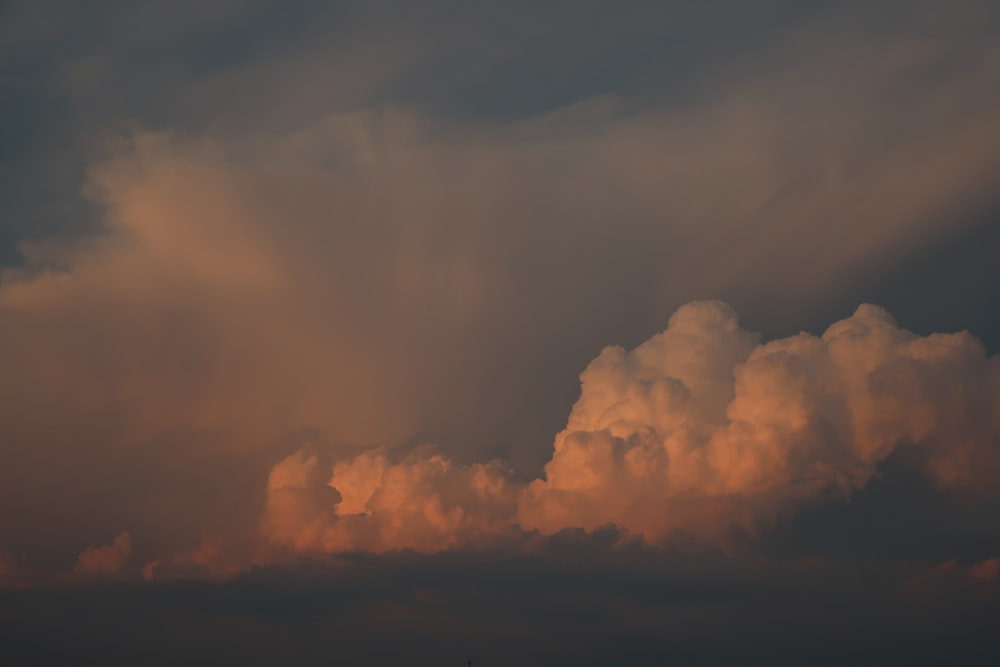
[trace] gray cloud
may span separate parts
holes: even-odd
[[[0,593],[0,632],[7,654],[23,665],[64,659],[80,663],[216,664],[220,663],[267,664],[284,661],[317,665],[340,659],[357,665],[463,663],[471,656],[473,664],[601,665],[618,660],[657,662],[666,652],[692,665],[737,660],[751,664],[879,664],[898,659],[914,664],[936,664],[959,655],[965,664],[989,664],[997,648],[992,626],[998,613],[996,596],[964,579],[945,576],[936,595],[907,590],[902,584],[915,570],[874,569],[858,573],[831,563],[750,562],[705,552],[665,554],[635,545],[625,550],[608,548],[608,534],[591,536],[563,535],[535,555],[455,552],[429,556],[401,554],[377,558],[357,555],[332,564],[304,563],[295,567],[262,569],[228,582],[188,582],[109,586],[69,590],[33,590]]]

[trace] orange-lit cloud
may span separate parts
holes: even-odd
[[[120,574],[129,565],[132,555],[132,541],[131,536],[127,531],[117,536],[111,544],[106,546],[91,547],[82,552],[78,557],[75,572],[86,575],[111,575]]]
[[[296,453],[273,468],[269,481],[267,509],[262,527],[266,539],[296,551],[386,550],[404,548],[431,551],[469,543],[508,524],[547,535],[568,528],[595,529],[610,523],[657,543],[679,532],[711,540],[723,539],[733,530],[754,533],[804,505],[825,500],[845,500],[876,477],[880,463],[902,446],[921,453],[928,474],[944,489],[984,491],[1000,471],[1000,450],[997,446],[1000,367],[968,333],[919,336],[899,328],[887,311],[867,304],[820,336],[804,334],[761,344],[758,336],[741,328],[731,307],[719,302],[695,302],[675,312],[666,330],[631,351],[609,346],[581,374],[581,394],[556,442],[544,476],[516,492],[498,467],[459,466],[439,455],[390,464],[383,453],[367,452],[332,466],[316,454]],[[975,570],[983,576],[992,571],[988,562]]]
[[[516,506],[516,490],[498,462],[460,466],[440,455],[393,462],[381,450],[361,454],[332,466],[320,457],[300,452],[282,461],[272,469],[268,483],[267,503],[262,526],[262,536],[270,544],[301,552],[383,551],[397,549],[413,549],[419,551],[439,551],[458,545],[478,542],[500,534],[508,527]]]
[[[196,549],[175,554],[167,558],[153,560],[145,564],[142,569],[142,577],[147,580],[224,578],[245,571],[249,561],[246,557],[234,558],[219,538],[205,537]]]
[[[255,550],[436,549],[487,539],[514,527],[547,532],[611,522],[654,539],[685,530],[713,537],[737,527],[750,530],[827,495],[843,497],[868,482],[882,459],[910,443],[942,487],[984,490],[996,472],[996,366],[967,335],[912,338],[870,307],[820,338],[803,336],[762,345],[723,307],[705,303],[680,310],[668,332],[634,351],[606,350],[584,373],[582,395],[549,457],[553,427],[566,412],[572,377],[607,341],[640,339],[650,321],[698,294],[733,293],[805,307],[836,286],[846,271],[877,264],[935,232],[954,203],[972,206],[994,193],[987,178],[1000,154],[1000,98],[993,90],[999,51],[992,40],[973,58],[949,39],[895,40],[868,36],[849,53],[808,42],[785,45],[797,55],[759,63],[736,82],[711,79],[691,106],[634,109],[611,97],[586,100],[524,119],[466,125],[439,122],[424,110],[363,107],[353,113],[325,107],[298,124],[196,134],[137,132],[92,163],[85,190],[101,228],[87,238],[25,244],[25,264],[0,276],[0,456],[0,535],[25,561],[66,570],[83,548],[127,525],[151,572],[198,566],[204,535],[213,535],[248,562]],[[928,65],[956,60],[964,65],[947,80],[919,76]],[[415,441],[439,444],[435,457],[405,457],[395,448]],[[902,101],[888,96],[896,81],[918,82]],[[523,488],[512,479],[536,476],[550,457],[544,477]],[[474,463],[509,456],[513,475],[503,465]],[[80,520],[65,522],[68,503]]]
[[[954,559],[928,567],[903,582],[903,590],[916,595],[928,595],[938,597],[947,590],[977,590],[989,594],[1000,579],[1000,558],[990,558],[964,566]]]
[[[819,336],[804,334],[759,345],[754,335],[741,329],[731,308],[717,302],[686,305],[672,317],[668,329],[631,351],[608,347],[581,375],[582,393],[546,467],[546,479],[533,482],[526,491],[517,515],[523,527],[550,533],[572,525],[592,529],[609,522],[659,540],[678,530],[716,537],[735,527],[752,531],[803,504],[831,497],[845,499],[876,476],[878,465],[901,446],[921,450],[929,473],[941,487],[986,490],[1000,471],[1000,450],[997,446],[1000,367],[996,358],[987,358],[980,342],[966,333],[920,336],[900,329],[885,310],[866,305]]]
[[[992,558],[979,562],[975,563],[969,567],[966,573],[971,579],[987,584],[992,584],[1000,580],[1000,559],[996,558]]]

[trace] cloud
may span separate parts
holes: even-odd
[[[111,545],[96,547],[91,547],[82,552],[77,558],[76,573],[86,575],[113,575],[120,574],[128,566],[132,556],[132,540],[129,532],[123,532],[116,537]]]
[[[459,466],[439,454],[390,464],[382,452],[368,452],[334,465],[301,451],[272,468],[263,531],[268,540],[300,552],[381,551],[404,548],[431,552],[473,542],[507,524],[548,535],[576,527],[591,531],[610,524],[658,544],[684,534],[713,543],[739,532],[754,535],[810,504],[847,500],[877,477],[880,465],[899,450],[907,450],[942,491],[995,495],[992,483],[1000,472],[1000,422],[1000,366],[969,333],[920,335],[901,329],[884,309],[865,304],[818,336],[805,333],[761,344],[759,335],[742,329],[732,308],[722,302],[694,302],[677,310],[665,330],[630,351],[608,346],[581,374],[581,394],[555,444],[543,478],[515,490],[497,465]],[[975,571],[990,572],[989,563]]]
[[[937,600],[943,599],[945,595],[966,594],[971,593],[990,598],[1000,577],[1000,559],[989,558],[963,566],[956,558],[921,569],[918,573],[904,580],[901,586],[902,590],[910,595]]]
[[[458,550],[434,554],[355,554],[325,561],[263,567],[225,581],[125,582],[110,586],[73,586],[0,595],[0,636],[6,655],[19,664],[112,661],[123,664],[322,664],[333,655],[350,656],[352,665],[435,665],[466,662],[539,666],[566,665],[597,667],[622,661],[656,665],[666,651],[690,664],[887,664],[903,658],[911,664],[941,664],[960,654],[967,664],[993,664],[999,642],[994,630],[1000,599],[960,585],[952,594],[916,597],[899,590],[900,571],[892,567],[854,570],[843,565],[728,558],[714,550],[685,554],[631,543],[625,548],[612,546],[602,534],[551,538],[535,552]]]
[[[261,528],[265,541],[301,553],[332,553],[362,550],[379,552],[400,549],[433,552],[498,537],[508,526],[516,505],[516,490],[500,462],[461,466],[440,455],[390,462],[387,453],[377,450],[364,453],[332,466],[317,456],[300,451],[276,465],[270,473],[266,506]]]
[[[830,498],[846,499],[877,476],[879,465],[900,448],[915,448],[921,455],[927,472],[941,488],[989,492],[1000,470],[997,412],[1000,406],[1000,362],[986,356],[982,344],[967,333],[920,336],[901,329],[885,310],[864,304],[849,318],[831,325],[821,337],[804,333],[758,345],[755,336],[741,329],[731,308],[715,301],[682,306],[665,331],[631,351],[609,347],[581,374],[582,390],[565,430],[556,437],[553,459],[545,467],[545,479],[530,483],[517,515],[522,527],[551,533],[571,525],[591,529],[610,522],[657,541],[679,531],[716,538],[735,528],[753,532],[804,505]]]
[[[145,564],[142,569],[142,578],[149,581],[204,579],[216,579],[234,576],[245,571],[249,566],[248,554],[232,554],[232,545],[227,545],[217,538],[206,536],[195,549],[174,554],[167,558],[156,559]]]
[[[0,537],[0,640],[9,663],[248,664],[458,664],[583,665],[679,663],[804,664],[995,664],[1000,500],[1000,362],[968,333],[925,334],[983,322],[961,288],[992,267],[988,234],[975,262],[937,240],[962,236],[975,216],[995,205],[1000,148],[1000,53],[996,9],[985,2],[768,3],[608,3],[298,3],[198,0],[132,9],[122,3],[21,0],[0,11],[0,42],[5,44],[0,216]],[[904,257],[936,279],[933,295],[899,282],[921,307],[909,314],[872,278]],[[884,300],[910,333],[880,308],[855,303]],[[954,265],[959,257],[964,279],[934,268]],[[914,252],[933,245],[933,262]]]
[[[996,132],[995,39],[976,34],[971,50],[950,30],[919,20],[888,36],[841,25],[777,43],[730,79],[711,67],[699,72],[699,93],[682,105],[661,99],[639,105],[624,92],[600,92],[520,118],[441,118],[433,105],[320,102],[296,113],[299,91],[325,87],[329,52],[304,50],[293,59],[220,68],[186,100],[234,122],[149,123],[164,132],[137,131],[90,158],[85,195],[100,223],[91,235],[23,244],[24,262],[0,278],[0,403],[10,407],[1,422],[0,508],[0,533],[25,561],[64,570],[93,538],[130,526],[142,562],[167,562],[198,550],[206,535],[248,555],[261,535],[284,548],[438,548],[489,534],[509,517],[511,487],[538,476],[575,393],[573,376],[607,341],[637,341],[677,305],[705,295],[731,297],[756,322],[782,323],[822,304],[844,275],[899,251],[956,218],[949,212],[992,196],[986,176],[1000,151]],[[718,339],[719,359],[684,371],[681,357],[666,363],[694,398],[663,377],[633,404],[634,441],[624,444],[594,426],[561,437],[547,477],[515,505],[524,524],[544,531],[611,521],[659,535],[690,526],[701,512],[706,526],[752,526],[813,493],[843,494],[870,473],[878,454],[820,455],[811,493],[795,456],[746,440],[745,451],[713,443],[713,461],[681,456],[670,464],[671,491],[631,489],[640,469],[663,472],[654,444],[681,415],[712,442],[731,400],[722,378],[753,338],[734,330],[735,339]],[[941,484],[965,489],[994,464],[981,440],[992,427],[977,413],[953,447],[920,450]],[[309,442],[330,458],[297,463],[312,471],[306,485],[267,489],[269,470]],[[262,100],[201,98],[206,89],[257,91],[280,78],[291,92]],[[626,373],[616,379],[596,373],[583,400],[598,407],[597,383],[619,381],[641,395],[645,385]],[[434,442],[440,458],[412,460],[394,450],[412,442]],[[666,522],[657,502],[686,503],[683,487],[705,492]],[[594,507],[584,485],[619,490],[619,500]],[[741,517],[727,497],[738,491],[753,495]],[[60,520],[71,497],[81,519],[68,527]],[[410,504],[387,490],[397,484],[417,499]],[[413,517],[412,524],[393,526],[392,513]],[[504,479],[494,506],[483,500]],[[475,467],[498,457],[510,465]]]
[[[992,558],[979,562],[975,563],[968,568],[967,572],[967,576],[975,580],[977,580],[985,584],[992,584],[997,582],[1000,577],[1000,559],[996,558]]]

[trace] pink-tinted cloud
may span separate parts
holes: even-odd
[[[850,53],[805,40],[736,81],[706,81],[705,95],[688,107],[630,110],[610,97],[580,102],[531,119],[457,127],[413,110],[320,108],[303,122],[197,135],[138,133],[93,163],[85,190],[103,225],[91,238],[26,244],[24,268],[4,271],[0,283],[0,443],[0,529],[6,544],[43,569],[66,569],[93,538],[129,525],[144,562],[171,563],[213,534],[248,561],[259,539],[292,550],[439,548],[489,536],[506,524],[545,531],[613,522],[652,538],[683,530],[711,534],[770,523],[787,510],[864,485],[894,448],[911,440],[942,487],[986,491],[995,472],[996,364],[963,335],[913,340],[866,310],[843,325],[877,332],[787,339],[762,346],[725,311],[705,304],[684,309],[668,334],[632,353],[607,351],[586,371],[582,396],[553,451],[545,476],[521,492],[501,466],[472,464],[512,451],[511,466],[530,479],[549,456],[552,416],[564,414],[563,383],[606,341],[635,339],[647,330],[635,324],[700,294],[735,293],[806,306],[855,267],[876,265],[935,230],[936,212],[993,195],[988,177],[1000,151],[995,42],[971,55],[951,40],[921,36],[921,41],[859,37]],[[923,81],[921,67],[958,60],[962,75],[910,88],[905,103],[887,96],[895,82]],[[440,444],[439,458],[400,457],[393,448],[416,439]],[[304,440],[331,458],[293,459]],[[267,477],[279,460],[305,478]]]
[[[270,474],[265,513],[260,531],[266,543],[296,552],[326,553],[361,550],[378,551],[408,549],[431,552],[495,538],[508,529],[516,506],[516,490],[499,462],[461,466],[440,455],[391,462],[385,453],[371,450],[332,466],[320,457],[300,452],[275,465]]]
[[[872,480],[880,463],[901,447],[916,448],[925,456],[927,471],[943,488],[987,490],[999,472],[1000,363],[986,356],[981,343],[966,333],[919,336],[899,328],[887,311],[864,304],[849,318],[834,324],[820,337],[804,334],[759,345],[755,336],[741,329],[731,308],[718,302],[690,304],[676,312],[665,331],[631,351],[609,347],[581,375],[582,391],[542,478],[528,485],[517,518],[524,528],[550,533],[572,525],[592,529],[609,522],[659,540],[679,530],[716,538],[735,528],[752,531],[805,504],[831,498],[845,499]]]
[[[974,580],[978,581],[985,584],[995,584],[1000,578],[1000,559],[996,558],[992,558],[979,562],[975,563],[968,568],[966,572],[967,576]]]
[[[516,490],[497,466],[459,466],[439,455],[391,464],[383,453],[367,452],[332,466],[316,454],[296,453],[273,468],[268,487],[268,504],[261,530],[269,542],[297,551],[383,550],[405,548],[433,551],[475,541],[507,524],[548,535],[570,527],[593,530],[609,523],[658,543],[681,532],[714,542],[736,530],[753,533],[813,502],[844,501],[877,476],[879,465],[901,447],[915,451],[929,476],[943,489],[988,494],[1000,463],[997,445],[1000,367],[968,333],[920,336],[899,328],[887,311],[867,304],[817,337],[806,333],[761,344],[759,336],[741,328],[733,309],[720,302],[695,302],[676,311],[665,330],[631,351],[609,346],[581,374],[581,394],[545,468],[545,477]],[[976,567],[984,576],[991,571],[988,563]]]
[[[132,541],[130,533],[124,532],[117,536],[110,545],[104,546],[91,547],[82,552],[78,557],[75,572],[84,575],[112,575],[121,574],[130,563],[132,555]]]
[[[149,580],[191,579],[223,578],[244,572],[248,566],[249,560],[245,554],[234,555],[219,538],[205,537],[195,550],[177,553],[167,558],[157,559],[146,563],[142,569],[142,579]]]
[[[966,591],[976,591],[989,595],[1000,580],[1000,558],[990,558],[964,566],[955,558],[924,569],[903,582],[903,590],[915,595],[938,597],[947,592]]]

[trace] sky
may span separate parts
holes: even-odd
[[[0,657],[4,664],[602,665],[621,664],[995,664],[1000,620],[1000,165],[1000,13],[990,1],[561,1],[543,2],[184,0],[171,2],[16,0],[0,3]]]

